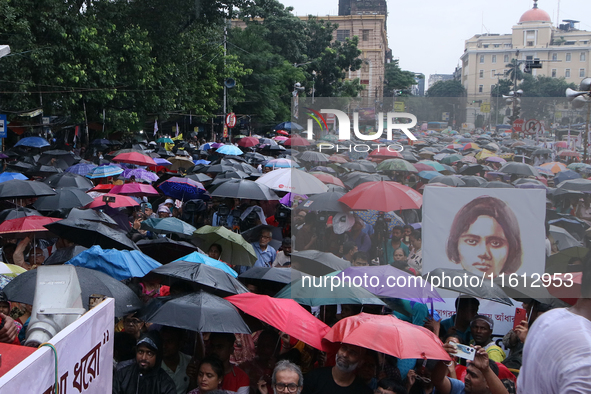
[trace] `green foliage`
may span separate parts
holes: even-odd
[[[466,90],[462,85],[460,81],[452,80],[446,81],[439,81],[435,83],[428,89],[427,93],[427,97],[462,97],[466,96]]]
[[[516,59],[511,59],[510,63],[506,64],[505,67],[506,69],[505,74],[512,83],[512,85],[515,80],[519,81],[523,80],[524,76],[524,74],[521,69],[520,66],[520,62]]]
[[[543,76],[533,76],[529,74],[526,74],[522,83],[517,88],[524,90],[524,97],[564,97],[566,88],[577,89],[577,86],[573,83],[569,83],[563,78],[555,78]]]
[[[394,90],[402,90],[409,89],[412,85],[416,84],[415,73],[409,71],[405,71],[400,68],[397,60],[394,60],[389,63],[385,64],[384,89],[384,96],[391,96]]]

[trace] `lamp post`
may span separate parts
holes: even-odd
[[[315,79],[317,74],[316,71],[313,70],[312,73],[313,79],[312,96],[312,103],[316,102],[315,101]]]
[[[591,118],[591,77],[586,77],[580,82],[579,91],[567,88],[565,94],[574,109],[578,109],[583,108],[586,104],[587,108],[585,131],[583,137],[583,162],[587,164],[588,158],[588,149],[589,129],[589,125]]]
[[[512,111],[511,116],[508,117],[511,123],[512,129],[514,124],[514,123],[519,117],[521,109],[521,97],[524,92],[520,89],[516,91],[511,91],[508,96],[502,95],[506,100],[507,105],[512,105]],[[512,131],[515,133],[515,130]]]
[[[299,104],[298,100],[299,96],[299,92],[305,90],[305,87],[301,86],[302,85],[298,82],[297,81],[294,85],[294,90],[292,91],[293,101],[293,117],[296,119],[300,118],[299,117]]]

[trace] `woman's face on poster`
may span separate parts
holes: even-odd
[[[509,251],[509,244],[505,234],[500,224],[493,217],[481,215],[474,222],[459,238],[458,245],[459,262],[466,271],[476,274],[496,277],[503,269],[508,257]]]

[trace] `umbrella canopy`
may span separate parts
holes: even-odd
[[[116,176],[122,173],[124,170],[120,167],[113,165],[104,165],[106,166],[101,166],[91,169],[85,176],[91,179],[103,178]]]
[[[13,278],[27,271],[23,268],[19,266],[14,264],[10,264],[0,263],[0,275],[4,277]],[[3,285],[1,287],[5,286],[2,280],[0,280],[0,285]]]
[[[553,238],[558,248],[561,252],[562,250],[574,247],[582,247],[583,245],[566,230],[558,226],[550,225],[549,233]]]
[[[135,277],[142,277],[152,270],[161,266],[161,264],[137,250],[129,251],[125,250],[103,249],[100,246],[96,245],[79,254],[66,263],[67,264],[91,269],[102,272],[118,280],[123,280]]]
[[[55,189],[68,187],[69,188],[75,188],[86,191],[90,190],[94,187],[93,183],[87,178],[83,176],[74,173],[66,172],[55,174],[50,176],[44,180],[44,183]]]
[[[140,181],[151,182],[158,180],[158,176],[154,173],[150,171],[143,169],[138,168],[136,169],[129,169],[125,170],[121,175],[123,178],[128,179],[133,176],[136,180]],[[163,164],[158,164],[161,165]]]
[[[284,141],[284,146],[308,146],[311,144],[308,140],[301,137],[297,135],[290,137],[289,139]]]
[[[184,262],[197,263],[204,264],[223,271],[233,277],[235,278],[239,275],[235,271],[222,261],[211,258],[207,255],[200,251],[196,251],[190,253],[175,260],[172,262]]]
[[[128,196],[143,197],[149,197],[158,196],[159,192],[155,188],[150,185],[138,183],[128,183],[121,185],[116,185],[111,189],[110,194],[115,194]]]
[[[427,160],[422,160],[415,164],[415,168],[420,171],[425,170],[433,170],[437,171],[442,172],[446,170],[444,166],[441,164],[435,161]],[[418,165],[423,165],[431,167],[432,168],[428,168],[418,167]]]
[[[207,182],[212,180],[212,178],[202,173],[197,173],[195,174],[187,175],[186,178],[189,179],[193,180],[199,183],[202,183]]]
[[[345,186],[341,180],[332,175],[326,173],[318,172],[312,172],[314,173],[309,173],[318,179],[322,182],[326,184],[331,184],[343,187],[345,187]]]
[[[554,181],[555,184],[559,184],[565,181],[570,180],[582,178],[580,173],[570,170],[565,170],[556,174]]]
[[[280,130],[278,131],[285,130],[291,132],[296,131],[300,131],[304,130],[304,128],[298,124],[293,122],[287,121],[288,122],[283,122],[277,125],[272,129],[276,130]]]
[[[315,277],[305,276],[293,282],[275,295],[275,298],[284,299],[291,299],[300,304],[310,306],[333,305],[341,304],[382,305],[386,305],[384,302],[363,288],[344,283],[331,289],[331,278],[327,276]],[[326,282],[327,286],[322,285]]]
[[[414,165],[405,160],[401,159],[387,159],[378,164],[376,170],[381,171],[399,171],[414,172],[418,172]]]
[[[221,154],[228,155],[234,155],[232,156],[242,155],[244,152],[239,148],[233,145],[224,145],[223,147],[219,148],[216,152]]]
[[[421,178],[428,180],[441,176],[441,173],[440,173],[436,171],[420,171],[417,175]]]
[[[77,244],[90,248],[95,245],[99,245],[105,249],[134,250],[138,249],[136,245],[129,239],[124,231],[113,228],[103,222],[80,219],[71,219],[69,218],[45,225],[52,233],[69,240]]]
[[[193,331],[204,332],[239,333],[250,334],[250,330],[235,307],[229,302],[219,297],[202,290],[198,292],[177,297],[161,297],[152,301],[141,314],[144,320],[152,323],[170,326]]]
[[[480,186],[480,187],[487,188],[514,188],[514,186],[508,183],[507,183],[500,181],[493,181],[489,182]]]
[[[353,162],[349,162],[341,164],[341,167],[344,168],[354,171],[358,171],[371,173],[375,173],[376,171],[376,164],[372,162],[361,160]]]
[[[564,273],[580,271],[582,270],[581,263],[585,261],[585,258],[590,250],[582,247],[570,247],[562,250],[548,257],[546,264],[546,273]],[[577,263],[579,264],[573,264],[573,262]]]
[[[79,245],[70,246],[65,248],[59,248],[53,250],[51,255],[43,262],[43,265],[56,265],[63,264],[70,260],[87,249],[87,248]]]
[[[287,168],[298,167],[298,164],[292,160],[291,160],[284,158],[278,158],[280,159],[276,159],[270,160],[265,163],[265,167],[274,168]]]
[[[20,173],[7,172],[3,172],[5,173],[0,174],[0,183],[15,179],[22,180],[27,180],[28,178],[24,175]]]
[[[223,261],[230,262],[234,265],[252,266],[257,259],[253,246],[245,240],[240,234],[235,233],[224,227],[220,226],[215,227],[206,225],[196,230],[194,234],[202,241],[202,249],[207,251],[212,244],[219,244],[222,248],[222,253],[220,259]]]
[[[258,138],[252,137],[244,137],[238,142],[238,146],[247,148],[249,147],[253,147],[259,144],[259,142]]]
[[[443,349],[443,345],[439,338],[431,331],[423,327],[417,326],[399,319],[391,315],[376,315],[364,313],[342,319],[336,323],[324,337],[326,341],[346,343],[370,349],[402,359],[419,359],[450,360],[449,354]]]
[[[192,160],[188,157],[182,156],[178,156],[178,155],[167,160],[172,164],[170,168],[172,171],[176,171],[180,168],[184,168],[186,169],[192,167],[194,164]]]
[[[324,154],[324,153],[312,151],[306,151],[300,156],[299,157],[300,160],[310,162],[321,163],[325,163],[330,161],[328,155]]]
[[[267,201],[274,200],[279,200],[279,198],[275,193],[275,192],[265,185],[253,181],[241,179],[232,179],[222,183],[210,189],[211,196],[216,197],[223,197],[244,199],[261,200]]]
[[[128,152],[126,153],[120,153],[111,160],[115,162],[120,162],[133,164],[142,166],[157,165],[153,158],[147,155],[137,152]]]
[[[33,205],[34,208],[41,212],[51,212],[59,210],[65,210],[75,208],[80,208],[93,202],[93,199],[81,189],[73,188],[63,188],[59,189],[56,189],[57,194],[52,196],[47,196],[38,198]]]
[[[565,164],[558,162],[551,162],[543,164],[542,163],[541,167],[548,169],[554,173],[554,174],[567,170],[567,168]]]
[[[195,288],[204,289],[214,294],[221,296],[225,296],[249,292],[234,276],[227,273],[221,269],[214,267],[208,264],[185,261],[175,261],[152,270],[151,275],[157,275],[161,278],[163,283],[169,285],[179,280],[190,282],[195,285]]]
[[[560,189],[568,190],[572,191],[591,192],[591,180],[585,179],[574,179],[570,180],[566,180],[558,184],[557,188]]]
[[[52,218],[40,216],[27,216],[24,217],[6,220],[0,224],[0,235],[17,234],[29,235],[30,233],[45,232],[49,231],[43,226],[60,220],[59,218]]]
[[[346,194],[338,192],[329,192],[325,193],[314,195],[308,198],[303,204],[299,205],[299,209],[300,208],[311,211],[345,212],[349,210],[349,209],[346,205],[338,200]]]
[[[188,178],[172,177],[159,184],[158,188],[167,196],[184,201],[195,199],[200,199],[209,198],[206,193],[205,187],[200,183]]]
[[[256,285],[257,287],[279,291],[286,285],[290,283],[292,279],[292,272],[291,268],[261,267],[253,267],[238,276],[238,279],[243,283]]]
[[[192,236],[196,228],[185,222],[177,218],[171,217],[166,218],[152,218],[145,220],[141,224],[142,229],[151,231],[158,234],[174,234],[186,236]]]
[[[404,185],[394,182],[378,181],[380,182],[369,182],[361,184],[346,194],[339,200],[348,206],[352,209],[357,210],[371,209],[386,212],[407,209],[419,209],[422,204],[422,197],[420,193]]]
[[[329,332],[330,327],[318,319],[294,301],[289,299],[278,299],[263,295],[248,293],[228,297],[225,299],[246,313],[311,346],[322,351],[322,337]]]
[[[25,137],[18,141],[14,146],[15,147],[19,146],[23,146],[35,148],[42,148],[48,146],[50,146],[50,143],[45,139],[41,137]]]
[[[7,220],[29,216],[42,216],[41,213],[33,209],[28,208],[24,207],[17,207],[5,209],[0,212],[0,222]]]
[[[51,187],[41,182],[33,181],[28,181],[16,179],[0,183],[0,199],[9,199],[30,198],[55,195],[56,193]]]
[[[301,272],[316,276],[322,276],[339,270],[343,270],[350,267],[350,262],[338,257],[331,253],[321,252],[317,250],[306,250],[302,251],[294,252],[291,255],[291,267]]]
[[[101,211],[90,209],[83,209],[73,208],[68,214],[67,219],[79,219],[97,222],[101,222],[110,226],[114,228],[118,228],[117,222],[107,214]]]
[[[143,253],[159,262],[163,264],[167,264],[186,255],[199,250],[198,248],[190,243],[183,241],[179,241],[173,240],[167,237],[160,237],[153,239],[144,239],[137,242],[137,246]]]
[[[85,176],[98,166],[94,165],[96,164],[88,163],[80,163],[66,169],[65,172],[71,173],[83,176]]]
[[[89,299],[92,294],[98,294],[113,298],[115,299],[115,317],[122,317],[140,309],[143,305],[141,301],[133,291],[124,284],[108,275],[98,271],[81,267],[75,267],[82,293],[82,303],[85,308],[89,310]],[[28,271],[19,275],[4,288],[4,292],[9,300],[26,304],[33,305],[35,290],[37,282],[37,273],[43,270],[50,270],[55,267],[49,266],[41,266],[34,270]]]
[[[480,187],[486,184],[487,183],[486,179],[483,178],[479,176],[467,175],[465,176],[461,176],[460,179],[465,183],[464,187]]]
[[[355,215],[359,216],[364,222],[368,223],[374,227],[376,223],[381,214],[381,212],[374,210],[366,210],[364,211],[354,211]],[[383,217],[387,223],[387,231],[391,231],[396,226],[404,226],[404,221],[395,213],[392,211],[384,214]]]
[[[540,176],[538,171],[532,166],[524,163],[512,162],[508,162],[502,166],[498,171],[509,174],[538,177]]]
[[[254,182],[270,187],[268,188],[280,191],[291,192],[299,194],[315,194],[327,192],[327,187],[322,182],[312,175],[297,169],[291,169],[280,169],[272,171],[262,176]]]
[[[463,156],[458,154],[452,154],[450,155],[445,157],[440,160],[441,162],[441,163],[450,165],[454,163],[463,159]]]
[[[93,199],[91,203],[85,206],[85,208],[95,208],[102,207],[106,205],[112,208],[127,207],[133,206],[137,206],[140,204],[133,199],[129,197],[110,193],[106,193]]]
[[[370,174],[357,171],[352,172],[342,176],[342,180],[345,185],[349,188],[354,188],[364,183],[370,182],[385,181],[390,181],[391,179],[386,175],[379,174],[375,173]]]
[[[439,175],[441,176],[434,177],[429,180],[429,183],[441,183],[450,186],[456,187],[461,186],[465,186],[465,182],[460,178],[456,176],[445,176]]]

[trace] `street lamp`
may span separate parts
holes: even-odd
[[[299,92],[303,91],[306,89],[298,82],[297,81],[294,85],[294,90],[292,91],[293,99],[293,117],[296,119],[300,118],[299,117],[299,104],[298,100],[299,96]]]
[[[508,96],[502,95],[506,100],[507,105],[512,105],[512,113],[509,117],[510,122],[513,129],[515,121],[520,118],[519,117],[521,109],[521,97],[524,92],[520,89],[516,91],[510,91]],[[514,134],[515,132],[514,128],[513,130]]]
[[[583,157],[583,161],[587,164],[589,126],[591,115],[591,77],[586,77],[580,82],[579,91],[567,88],[565,94],[574,109],[578,109],[583,108],[586,104],[587,108],[587,112],[585,130],[583,137],[584,152]]]
[[[313,70],[312,73],[313,79],[312,96],[312,103],[314,103],[315,99],[315,79],[317,74],[316,71]]]

